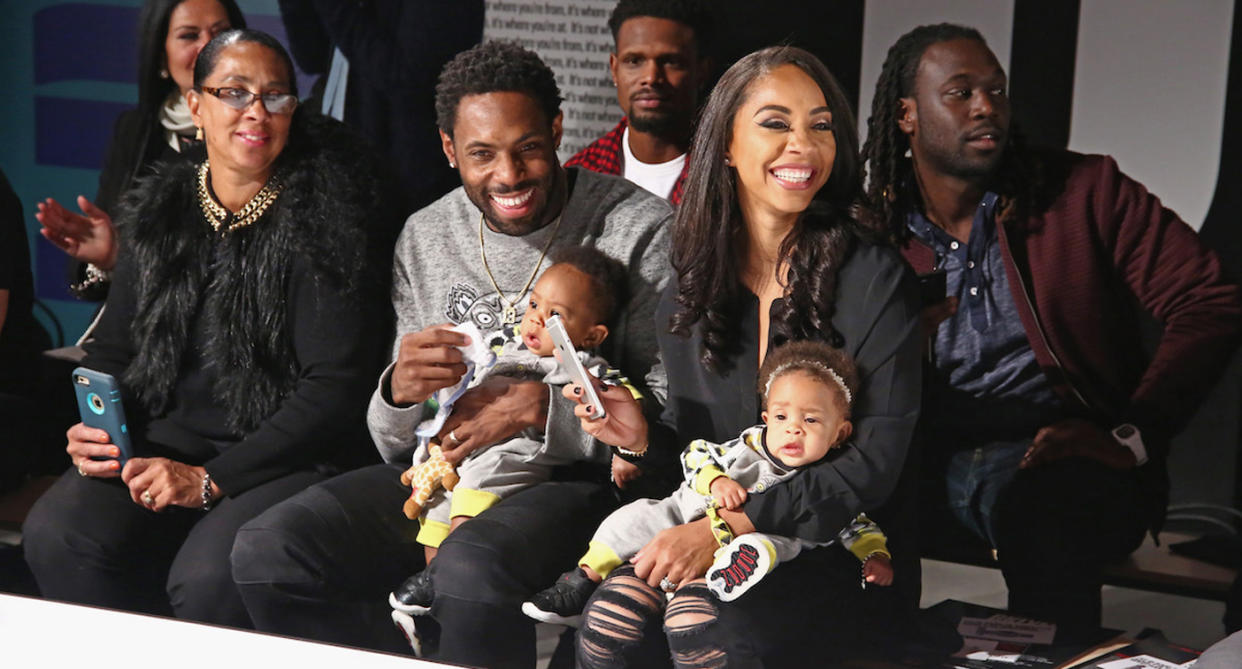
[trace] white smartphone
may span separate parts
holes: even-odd
[[[546,321],[546,327],[561,357],[561,363],[569,373],[571,378],[585,393],[586,404],[592,408],[589,418],[593,420],[603,418],[606,414],[589,376],[578,357],[575,349],[569,338],[559,315],[553,315]]]

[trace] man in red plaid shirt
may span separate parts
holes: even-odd
[[[619,175],[668,200],[675,205],[679,203],[687,170],[693,118],[697,110],[699,89],[708,73],[707,47],[710,30],[710,17],[704,2],[697,0],[620,0],[609,20],[616,47],[609,64],[619,103],[625,115],[616,127],[567,161],[565,166],[578,166],[597,172]]]

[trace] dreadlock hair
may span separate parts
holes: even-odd
[[[767,407],[769,392],[774,381],[787,373],[802,372],[831,388],[839,403],[844,418],[848,419],[851,415],[852,402],[841,389],[843,385],[851,397],[857,397],[859,386],[859,376],[853,359],[842,350],[817,341],[798,341],[785,344],[775,349],[766,356],[758,375],[757,393],[762,397],[763,407]],[[834,373],[840,378],[832,377]]]
[[[899,38],[889,50],[876,85],[871,114],[867,122],[868,136],[862,150],[862,160],[866,168],[867,181],[864,218],[874,230],[897,244],[904,242],[910,234],[905,224],[904,214],[916,207],[920,196],[914,179],[912,162],[905,154],[910,148],[909,139],[896,123],[901,112],[901,99],[915,95],[915,82],[922,57],[929,47],[938,43],[962,39],[977,41],[986,48],[988,43],[975,28],[948,23],[918,26]],[[1036,206],[1041,187],[1037,166],[1025,160],[1025,141],[1016,125],[1011,120],[1007,145],[989,187],[1006,198],[998,209],[998,215],[1021,217],[1026,208]]]
[[[608,24],[615,44],[622,24],[627,20],[638,17],[651,17],[671,20],[690,27],[694,34],[696,51],[700,57],[711,53],[714,39],[714,18],[705,0],[619,0],[611,15]]]
[[[553,264],[565,264],[571,266],[588,277],[594,302],[591,308],[598,324],[611,325],[619,305],[627,301],[626,293],[627,289],[628,272],[622,263],[593,247],[585,246],[566,246],[555,248],[549,256]]]
[[[821,338],[839,347],[844,343],[830,321],[834,311],[837,271],[863,231],[850,211],[861,191],[856,128],[850,106],[834,77],[814,55],[796,47],[780,46],[759,50],[740,59],[722,76],[705,105],[692,143],[691,166],[674,224],[672,262],[677,275],[677,309],[670,320],[670,332],[685,337],[700,320],[704,347],[700,360],[706,368],[717,372],[725,365],[726,353],[739,346],[735,315],[728,312],[728,306],[745,288],[737,271],[739,246],[745,243],[745,225],[737,196],[738,182],[735,170],[723,163],[731,143],[734,116],[748,97],[752,84],[780,66],[794,65],[819,85],[831,112],[837,151],[829,179],[780,245],[778,267],[788,267],[783,301],[772,317],[771,330],[776,342]]]
[[[447,63],[439,76],[435,101],[437,124],[440,130],[452,138],[458,106],[464,96],[499,92],[516,92],[528,95],[539,105],[549,126],[560,113],[561,96],[552,70],[533,52],[512,41],[496,40],[483,43],[460,53]]]

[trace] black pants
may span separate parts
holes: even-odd
[[[995,546],[1009,593],[1009,608],[1012,612],[1052,622],[1071,633],[1096,628],[1101,624],[1101,571],[1106,564],[1120,562],[1140,545],[1153,517],[1151,499],[1135,470],[1114,470],[1087,458],[1070,458],[1029,469],[1016,469],[1016,458],[1004,457],[995,460],[1015,462],[1010,467],[988,465],[994,459],[986,453],[956,453],[957,467],[939,460],[940,467],[927,469],[928,497],[926,530],[937,532],[946,525],[967,526]],[[959,506],[954,514],[945,514],[945,486],[949,489],[949,504]],[[972,461],[976,466],[961,466]]]
[[[400,466],[376,465],[338,476],[297,495],[250,522],[239,532],[233,554],[234,576],[257,629],[380,650],[399,651],[404,643],[389,621],[388,592],[423,566],[423,547],[415,542],[418,524],[405,518],[400,507],[410,491],[399,483]],[[596,525],[614,504],[606,486],[587,482],[549,482],[515,494],[456,529],[441,546],[430,573],[437,594],[430,615],[440,626],[440,661],[490,667],[533,667],[536,661],[534,622],[519,611],[522,601],[553,582],[583,552]],[[431,623],[418,620],[420,630]]]
[[[233,497],[225,497],[209,512],[176,507],[156,513],[134,503],[121,480],[83,477],[71,468],[34,505],[23,527],[23,551],[43,596],[54,599],[239,627],[251,626],[231,577],[229,556],[237,528],[269,507],[323,478],[319,473],[301,472],[281,477]]]

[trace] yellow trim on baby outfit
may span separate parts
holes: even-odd
[[[860,561],[865,561],[867,557],[875,553],[881,554],[891,559],[891,555],[887,549],[886,538],[884,534],[878,532],[862,534],[849,548],[850,552],[856,556]]]
[[[439,546],[448,535],[450,531],[450,525],[442,522],[428,520],[424,517],[419,519],[420,526],[420,530],[416,538],[419,543],[429,547],[438,548]]]
[[[590,541],[588,550],[577,563],[589,567],[602,577],[607,577],[610,572],[621,565],[624,561],[610,548],[601,542]]]
[[[474,517],[495,505],[500,501],[500,497],[492,493],[475,489],[457,487],[452,491],[450,516],[455,518],[459,516]]]

